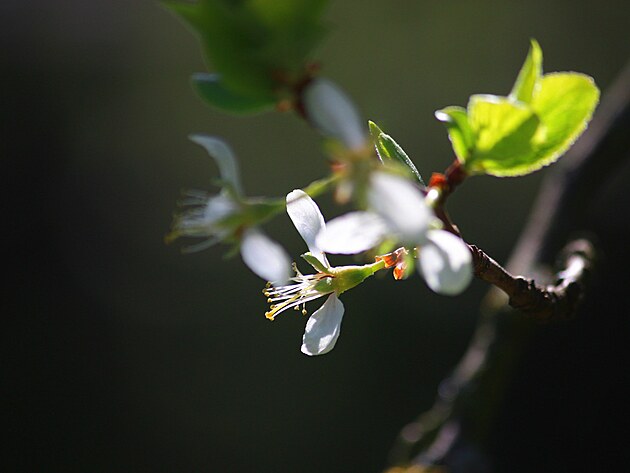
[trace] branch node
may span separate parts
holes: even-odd
[[[573,317],[583,296],[586,280],[590,274],[595,260],[595,253],[593,245],[587,239],[579,239],[571,242],[564,248],[561,254],[562,270],[557,273],[557,281],[555,285],[539,286],[534,280],[520,276],[513,276],[475,245],[469,245],[473,258],[473,264],[475,276],[496,286],[507,294],[509,298],[509,305],[537,322],[543,323],[568,320]]]

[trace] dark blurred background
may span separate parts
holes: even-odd
[[[180,255],[179,246],[162,243],[182,188],[209,189],[217,170],[201,149],[185,138],[192,131],[224,136],[239,155],[248,195],[282,195],[326,173],[317,135],[292,115],[269,114],[245,119],[227,116],[204,106],[188,86],[190,73],[205,70],[197,41],[178,20],[153,1],[2,1],[0,8],[2,107],[3,246],[7,263],[2,304],[1,383],[4,443],[3,471],[178,472],[377,472],[386,465],[388,452],[400,428],[432,403],[436,386],[459,359],[471,335],[486,286],[476,281],[462,296],[447,298],[434,296],[417,276],[399,284],[388,278],[372,279],[343,297],[347,312],[338,346],[329,355],[310,359],[298,351],[305,320],[291,313],[267,322],[261,281],[246,270],[239,258],[223,259],[224,246],[191,255]],[[425,177],[448,166],[452,153],[444,129],[433,117],[433,111],[447,105],[464,105],[471,93],[508,93],[533,36],[543,45],[545,71],[574,70],[589,73],[604,91],[630,56],[628,1],[532,0],[527,2],[399,0],[369,4],[358,0],[332,0],[328,15],[332,31],[318,53],[326,74],[345,86],[367,117],[376,121],[405,148]],[[449,206],[464,234],[501,262],[509,256],[545,171],[520,179],[473,178],[462,187]],[[266,229],[296,256],[304,247],[287,218],[279,218]],[[340,212],[324,198],[321,205],[328,218]]]

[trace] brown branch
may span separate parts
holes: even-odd
[[[593,245],[587,240],[582,239],[571,242],[564,250],[562,256],[562,270],[557,273],[557,281],[555,285],[540,286],[532,279],[512,275],[482,250],[474,245],[469,245],[473,258],[474,273],[476,277],[495,286],[505,292],[509,298],[509,305],[513,308],[519,310],[529,317],[539,322],[546,322],[567,320],[573,317],[583,295],[586,281],[592,270],[595,260],[595,251]]]
[[[556,285],[539,286],[533,279],[513,275],[478,247],[474,245],[469,245],[473,258],[474,273],[476,277],[503,291],[508,297],[508,303],[511,307],[520,311],[528,317],[539,322],[548,322],[572,319],[583,296],[586,280],[594,264],[595,251],[592,244],[585,239],[572,242],[562,251],[563,269],[556,277]],[[451,193],[466,179],[467,175],[457,159],[443,174],[433,174],[430,183],[430,189],[435,189],[435,214],[443,223],[444,229],[456,235],[461,236],[459,229],[452,222],[445,208],[446,202]]]

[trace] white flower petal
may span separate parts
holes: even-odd
[[[472,278],[472,257],[468,246],[458,237],[444,230],[429,230],[427,234],[428,242],[419,251],[419,263],[418,268],[430,288],[437,293],[448,295],[455,295],[465,290]]]
[[[188,139],[205,148],[209,155],[214,159],[217,164],[222,180],[231,184],[237,193],[242,194],[242,189],[237,161],[230,147],[225,142],[218,138],[203,134],[191,134]]]
[[[379,216],[371,212],[361,212],[351,212],[327,222],[326,227],[317,237],[316,242],[321,249],[326,252],[336,254],[354,254],[362,252],[374,247],[387,235],[387,226]]]
[[[227,195],[222,193],[217,195],[206,198],[205,204],[183,213],[178,217],[173,229],[179,234],[191,237],[215,237],[219,240],[223,239],[234,230],[217,224],[221,220],[232,214],[238,210],[238,205]],[[189,247],[193,252],[203,248],[207,245],[202,245]]]
[[[224,193],[208,198],[204,210],[204,219],[207,223],[209,225],[213,224],[222,219],[234,213],[238,210],[238,204],[230,197]]]
[[[303,96],[306,113],[311,123],[324,134],[339,139],[351,150],[365,146],[367,136],[364,124],[354,104],[348,95],[332,81],[322,78],[317,78],[310,82],[306,88]]]
[[[333,349],[339,336],[344,310],[344,306],[333,292],[320,308],[308,319],[303,337],[303,342],[301,350],[304,354],[311,356],[325,354]]]
[[[299,233],[306,243],[311,254],[317,258],[328,268],[329,264],[324,253],[318,246],[316,242],[316,237],[325,227],[325,223],[324,218],[315,202],[306,193],[301,190],[294,190],[288,194],[286,198],[287,206],[287,212]]]
[[[244,235],[241,244],[241,255],[246,265],[258,276],[267,281],[279,282],[283,284],[289,279],[291,272],[291,265],[289,257],[283,248],[278,244],[270,239],[257,229],[248,229]]]
[[[377,172],[372,175],[368,195],[368,201],[371,208],[382,217],[385,222],[390,226],[390,230],[397,234],[404,244],[423,242],[426,231],[434,217],[431,210],[427,205],[421,192],[411,181],[405,178],[383,172]]]

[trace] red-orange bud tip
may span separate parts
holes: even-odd
[[[433,173],[430,179],[429,183],[429,187],[433,187],[442,188],[446,187],[448,183],[448,181],[445,175],[440,173]]]
[[[407,266],[404,262],[397,265],[396,266],[393,271],[393,276],[395,280],[402,280],[405,276]]]

